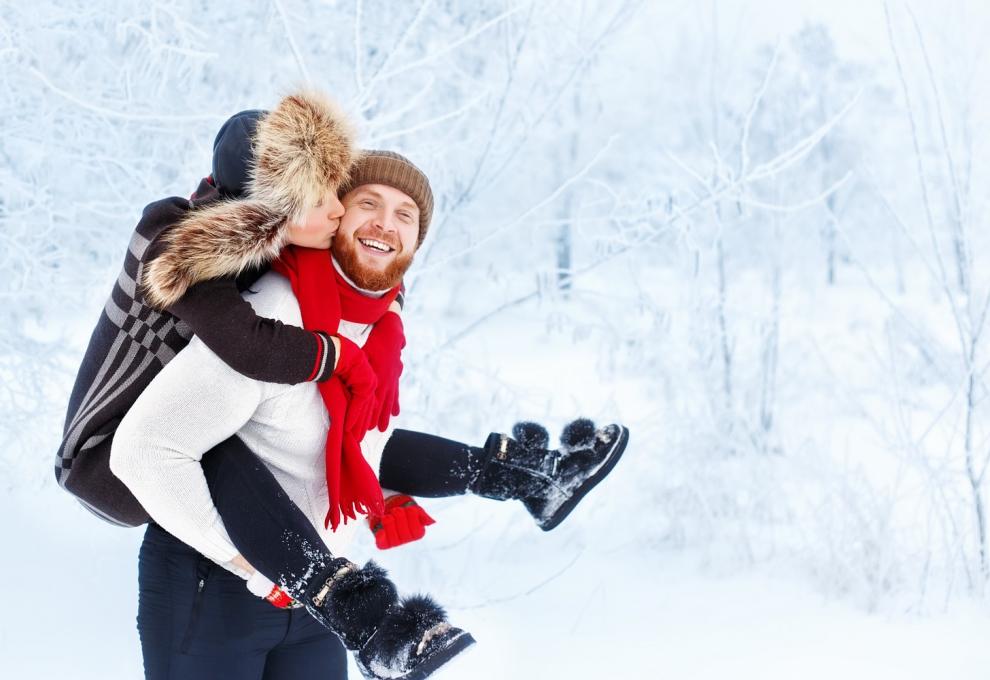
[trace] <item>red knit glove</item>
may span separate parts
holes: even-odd
[[[374,325],[366,342],[362,348],[377,376],[376,401],[371,427],[377,426],[382,433],[386,431],[390,417],[399,415],[399,381],[403,368],[401,360],[401,352],[406,343],[401,317],[394,312],[388,312]]]
[[[415,500],[406,495],[395,495],[385,500],[385,516],[368,516],[369,525],[375,537],[377,547],[383,550],[393,548],[423,538],[425,534],[425,527],[436,523]]]
[[[340,342],[340,352],[334,371],[351,393],[344,422],[344,430],[355,433],[359,441],[369,429],[375,406],[375,390],[377,383],[377,378],[365,354],[355,343],[344,337],[337,335]]]

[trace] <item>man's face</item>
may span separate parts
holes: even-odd
[[[345,195],[342,201],[345,211],[332,244],[332,252],[346,275],[359,287],[366,290],[381,291],[390,289],[397,285],[412,262],[419,234],[419,209],[409,196],[395,188],[378,184],[368,184],[357,187]]]
[[[288,243],[300,246],[319,249],[329,249],[332,239],[338,228],[340,220],[344,213],[344,207],[333,190],[326,194],[318,205],[308,211],[302,223],[290,222],[288,229]]]

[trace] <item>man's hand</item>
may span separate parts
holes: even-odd
[[[388,498],[385,502],[385,514],[381,516],[368,516],[368,523],[375,537],[377,547],[383,550],[393,548],[423,538],[425,534],[425,527],[436,523],[415,500],[408,496],[399,494]]]
[[[365,344],[362,348],[377,377],[378,381],[375,395],[376,401],[373,412],[372,428],[375,424],[382,433],[386,431],[390,417],[399,415],[399,381],[403,368],[401,360],[401,351],[406,343],[402,322],[398,313],[388,312],[374,325]]]
[[[350,393],[344,425],[346,431],[354,433],[359,442],[371,426],[375,403],[375,390],[377,383],[377,378],[364,352],[353,342],[342,336],[335,336],[335,344],[339,344],[338,356],[334,372],[338,375]]]

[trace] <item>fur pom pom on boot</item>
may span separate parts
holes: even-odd
[[[548,450],[549,439],[546,429],[537,423],[521,422],[513,426],[512,437],[494,432],[490,435],[484,447],[484,463],[480,472],[469,489],[478,495],[499,500],[517,499],[521,500],[542,530],[549,531],[559,525],[588,493],[609,474],[624,453],[629,437],[628,429],[616,423],[597,429],[591,420],[582,418],[569,423],[562,432],[560,448]]]
[[[371,679],[419,680],[428,677],[474,643],[473,637],[468,633],[449,624],[444,610],[428,596],[418,595],[405,598],[398,607],[392,609],[374,636],[359,652],[357,658],[358,665],[365,677]]]
[[[470,634],[450,624],[445,611],[428,596],[411,596],[399,602],[396,588],[384,569],[370,561],[362,568],[343,559],[337,559],[310,582],[300,600],[312,616],[336,634],[348,649],[355,652],[355,659],[365,678],[372,680],[420,680],[428,677],[473,644],[474,640]]]

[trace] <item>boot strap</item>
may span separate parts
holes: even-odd
[[[530,470],[544,477],[551,484],[556,477],[562,456],[561,450],[547,450],[546,455],[549,459],[549,470],[545,469],[546,461],[544,463],[544,470]],[[499,436],[498,446],[495,451],[495,458],[501,462],[511,464],[508,449],[510,438],[508,435],[500,433]]]
[[[317,607],[322,607],[327,597],[337,582],[343,577],[351,573],[357,569],[357,565],[351,562],[347,562],[331,576],[320,589],[312,599],[313,604]]]

